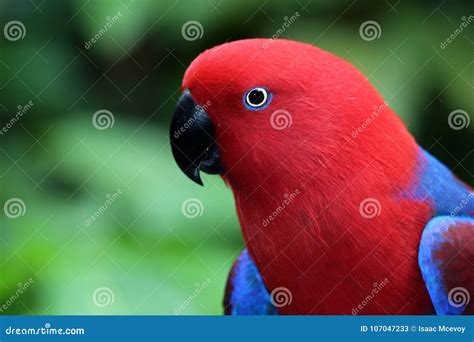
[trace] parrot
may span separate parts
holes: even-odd
[[[224,292],[223,311],[228,315],[474,315],[474,220],[474,193],[471,187],[456,177],[446,166],[418,144],[406,126],[366,77],[347,61],[313,45],[285,39],[252,38],[227,42],[200,53],[186,69],[181,85],[181,93],[170,123],[170,148],[177,166],[191,180],[202,186],[201,172],[220,176],[233,193],[236,210],[245,245],[231,268]]]

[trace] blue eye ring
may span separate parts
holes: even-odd
[[[243,103],[246,109],[253,111],[257,111],[262,110],[268,107],[272,100],[272,94],[264,87],[254,87],[249,90],[244,94],[243,99]],[[255,92],[259,92],[259,98],[255,98]]]

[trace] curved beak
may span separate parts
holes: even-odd
[[[181,170],[192,180],[200,185],[203,185],[200,175],[200,170],[210,174],[218,174],[224,171],[220,160],[219,153],[216,141],[214,137],[214,129],[211,121],[204,108],[196,104],[188,89],[185,89],[179,100],[171,121],[170,132],[170,140],[173,157]]]

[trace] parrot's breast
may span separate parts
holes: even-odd
[[[437,205],[428,198],[420,198],[421,183],[425,182],[419,171],[427,157],[416,147],[415,157],[403,168],[398,168],[394,175],[388,175],[378,169],[368,169],[355,179],[340,179],[339,187],[331,191],[322,191],[320,182],[296,182],[292,191],[284,190],[284,196],[270,200],[268,194],[274,193],[279,180],[270,178],[259,187],[263,190],[244,196],[235,195],[238,211],[248,249],[255,261],[269,291],[280,288],[286,288],[292,295],[291,303],[278,308],[280,314],[371,314],[433,314],[434,310],[421,275],[417,259],[420,238],[425,226],[437,210]],[[382,179],[368,186],[363,181],[380,175],[391,176],[390,180]],[[298,194],[288,201],[289,194],[295,194],[298,189]],[[286,181],[291,183],[291,176]]]

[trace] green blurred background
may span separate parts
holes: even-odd
[[[203,189],[184,177],[171,158],[167,129],[179,92],[180,81],[187,66],[201,51],[224,42],[251,37],[272,37],[296,11],[300,16],[280,36],[317,45],[350,61],[366,75],[407,124],[419,143],[452,168],[466,183],[474,184],[474,124],[456,131],[448,126],[448,115],[455,110],[464,110],[473,119],[473,81],[474,23],[470,23],[444,49],[440,46],[473,12],[472,1],[309,1],[138,1],[39,1],[0,0],[0,25],[3,29],[10,21],[20,21],[25,27],[20,39],[6,39],[5,30],[0,37],[0,116],[2,126],[10,124],[0,137],[0,204],[17,197],[25,204],[18,218],[0,214],[0,314],[222,314],[221,303],[228,271],[243,245],[231,194],[218,177],[205,176]],[[379,38],[368,41],[361,38],[359,27],[368,20],[376,21],[381,29]],[[113,127],[96,129],[92,116],[99,110],[106,110],[113,114]],[[202,37],[183,39],[182,26],[191,20],[200,22]],[[190,198],[198,199],[198,215],[183,215],[182,204]],[[11,124],[20,106],[27,111]],[[100,38],[87,49],[86,44],[97,34]],[[88,224],[86,219],[97,213],[96,219]],[[108,31],[98,34],[109,23]]]

